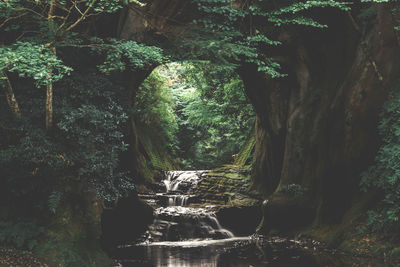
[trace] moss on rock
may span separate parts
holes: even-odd
[[[33,251],[35,255],[47,262],[52,266],[81,267],[95,266],[101,267],[112,266],[112,261],[105,253],[100,246],[101,224],[101,216],[103,208],[101,201],[91,186],[86,183],[83,183],[77,180],[73,183],[69,183],[69,186],[64,193],[64,197],[60,204],[54,217],[46,228],[45,233]]]
[[[200,200],[203,203],[215,205],[223,207],[240,207],[245,206],[245,207],[257,205],[261,202],[258,195],[249,193],[251,182],[249,170],[244,169],[234,165],[225,165],[225,166],[215,169],[204,175],[194,191],[194,193]]]
[[[261,219],[261,207],[260,209],[261,200],[260,195],[249,191],[251,186],[250,171],[245,168],[241,168],[235,165],[225,165],[225,166],[215,169],[204,175],[195,189],[194,193],[199,199],[200,204],[195,204],[195,206],[213,206],[216,211],[219,220],[223,226],[231,230],[236,234],[243,235],[248,235],[255,232],[257,225]],[[247,217],[247,220],[238,219],[243,217]]]

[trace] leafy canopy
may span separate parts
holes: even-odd
[[[158,68],[153,72],[158,76],[150,76],[141,88],[144,92],[139,91],[139,96],[147,96],[139,100],[136,113],[143,121],[148,120],[147,124],[152,126],[158,132],[164,134],[173,146],[171,150],[179,159],[184,169],[203,168],[211,168],[232,162],[232,155],[238,153],[246,141],[254,125],[254,113],[244,94],[243,83],[231,68],[215,65],[205,61],[195,62],[172,63]]]
[[[0,30],[2,38],[0,50],[0,71],[14,72],[23,77],[34,78],[37,87],[61,80],[66,75],[71,73],[72,69],[63,62],[62,56],[57,55],[51,48],[56,47],[61,49],[71,47],[79,49],[90,48],[97,54],[104,56],[104,62],[99,65],[99,69],[104,72],[121,71],[128,69],[134,69],[149,68],[153,63],[161,63],[164,59],[160,48],[148,46],[131,41],[117,40],[112,38],[104,40],[81,31],[79,27],[86,21],[101,15],[118,11],[125,4],[133,3],[142,4],[138,1],[119,1],[101,0],[79,1],[69,0],[65,1],[53,0],[12,0],[0,2]]]
[[[115,84],[112,78],[106,78],[105,74],[109,75],[117,72],[146,70],[165,60],[161,48],[113,38],[101,39],[88,28],[88,22],[94,22],[97,17],[118,11],[125,5],[132,3],[143,5],[140,1],[121,1],[99,0],[82,1],[68,0],[10,0],[0,2],[0,59],[1,87],[17,88],[16,97],[22,112],[22,120],[17,121],[9,115],[9,110],[3,110],[1,130],[3,136],[8,136],[10,132],[18,137],[16,140],[4,139],[0,147],[0,166],[19,166],[14,170],[2,169],[2,173],[8,173],[9,180],[5,181],[5,188],[15,188],[15,194],[19,194],[25,190],[41,192],[49,198],[50,210],[55,211],[69,184],[73,183],[71,177],[90,183],[104,199],[111,200],[121,196],[133,187],[133,178],[119,167],[119,156],[128,149],[122,128],[128,117],[129,109],[124,100],[129,93],[125,92],[125,96],[120,96],[125,89]],[[36,89],[54,84],[54,108],[55,129],[53,134],[48,134],[41,128],[46,95],[44,91]],[[18,181],[29,181],[29,177],[37,177],[37,186],[28,182],[24,185]],[[96,67],[101,71],[97,73],[92,69]],[[43,183],[47,185],[37,191]]]
[[[287,76],[280,71],[281,66],[268,51],[272,48],[282,44],[278,39],[279,30],[288,26],[295,25],[318,28],[326,27],[311,16],[308,11],[319,8],[334,8],[342,10],[349,10],[349,2],[329,0],[309,1],[282,1],[278,3],[269,3],[262,0],[233,2],[229,0],[191,0],[197,7],[199,15],[194,21],[195,27],[190,31],[185,32],[186,36],[185,43],[181,46],[191,51],[191,56],[200,59],[212,60],[220,64],[235,65],[246,63],[256,64],[259,71],[264,72],[274,78]]]

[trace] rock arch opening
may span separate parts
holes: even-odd
[[[255,116],[252,106],[246,96],[244,90],[243,82],[233,69],[220,65],[216,65],[206,61],[185,61],[166,64],[158,67],[145,79],[136,92],[132,112],[141,141],[142,148],[150,161],[151,167],[161,170],[167,170],[177,168],[189,170],[200,169],[210,169],[226,164],[238,163],[240,159],[236,159],[247,142],[252,142],[249,146],[253,146],[254,142],[253,140]],[[249,163],[250,150],[246,155],[242,155],[240,164]],[[168,160],[171,155],[174,160]]]

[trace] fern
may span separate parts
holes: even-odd
[[[48,202],[48,206],[50,211],[54,214],[56,213],[57,209],[59,206],[62,194],[60,191],[54,191],[49,195]]]

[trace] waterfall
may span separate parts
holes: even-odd
[[[203,175],[209,171],[169,171],[167,172],[166,173],[166,179],[162,181],[165,184],[166,188],[166,192],[175,191],[180,190],[179,185],[180,187],[181,183],[190,184],[190,189],[195,187],[200,179],[202,175]]]
[[[191,198],[195,197],[193,190],[197,185],[201,178],[208,171],[170,171],[166,173],[166,177],[162,182],[165,187],[165,192],[157,192],[156,196],[160,199],[161,206],[155,209],[155,220],[146,233],[140,241],[147,244],[155,242],[198,240],[226,239],[234,237],[234,234],[221,226],[216,216],[215,211],[207,208],[188,207],[191,203]],[[161,201],[163,198],[166,201]]]
[[[164,195],[168,197],[168,206],[184,206],[188,205],[188,200],[194,195],[191,195],[192,190],[196,187],[202,175],[208,172],[206,171],[167,171],[166,174],[166,178],[162,181],[165,186],[166,191]]]

